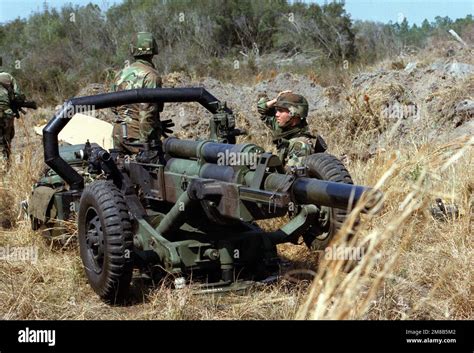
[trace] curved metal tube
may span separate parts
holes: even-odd
[[[69,164],[60,157],[59,153],[58,134],[67,124],[77,110],[84,111],[83,107],[97,109],[108,108],[127,104],[140,103],[159,103],[182,102],[197,102],[213,114],[217,112],[220,101],[202,87],[196,88],[171,88],[139,89],[116,92],[90,96],[73,98],[65,102],[61,110],[55,114],[43,130],[43,136],[44,156],[46,164],[50,167],[64,180],[68,183],[71,189],[75,190],[84,188],[84,180]],[[230,109],[226,108],[227,113],[232,113]]]

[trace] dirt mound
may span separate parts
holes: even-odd
[[[76,97],[88,96],[100,94],[109,92],[109,90],[105,84],[97,83],[91,83],[93,84],[89,84],[81,89],[80,90],[77,94]]]
[[[287,73],[277,75],[274,79],[262,81],[253,86],[243,85],[237,85],[230,83],[223,83],[213,78],[206,78],[199,80],[194,80],[183,74],[173,73],[163,77],[164,87],[203,87],[220,100],[226,102],[236,115],[240,126],[244,125],[253,133],[261,132],[265,128],[258,115],[256,104],[260,95],[265,94],[271,98],[276,96],[282,90],[291,89],[307,98],[310,106],[309,111],[310,116],[317,113],[322,109],[330,109],[331,103],[330,95],[335,93],[324,89],[305,76]],[[211,114],[196,103],[177,104],[171,103],[166,105],[162,115],[162,119],[172,119],[176,125],[175,131],[178,136],[191,138],[193,137],[206,138],[208,134],[208,120]],[[180,132],[180,128],[187,130]]]
[[[452,131],[456,130],[455,136],[469,133],[466,123],[472,119],[472,106],[474,87],[474,69],[473,60],[469,59],[464,49],[455,46],[447,48],[450,54],[443,57],[428,56],[424,51],[405,59],[402,65],[392,70],[378,66],[374,71],[362,73],[352,78],[351,87],[322,87],[314,82],[307,76],[288,73],[282,73],[271,79],[260,82],[252,86],[224,83],[212,78],[194,80],[183,74],[173,73],[164,78],[165,86],[178,87],[203,86],[219,99],[226,102],[250,129],[252,134],[260,134],[264,127],[258,116],[256,105],[259,96],[265,94],[274,98],[281,90],[290,89],[305,96],[309,103],[309,122],[313,130],[319,130],[320,117],[334,121],[333,126],[339,124],[339,119],[349,120],[358,112],[360,120],[374,120],[365,127],[375,129],[377,144],[386,139],[398,139],[411,133],[415,136],[421,134],[427,139],[444,137],[448,139]],[[163,116],[173,119],[178,127],[188,132],[177,132],[181,136],[206,138],[209,113],[195,104],[170,105],[166,106]]]
[[[255,106],[260,95],[265,94],[271,98],[276,96],[280,91],[288,89],[305,96],[309,103],[309,122],[313,132],[344,127],[342,134],[373,133],[374,144],[379,146],[381,141],[397,139],[401,140],[409,134],[427,139],[438,138],[449,138],[453,131],[455,136],[467,134],[471,131],[468,124],[473,118],[474,60],[468,50],[451,43],[445,43],[437,48],[431,48],[415,54],[402,56],[394,61],[380,63],[371,70],[354,76],[349,87],[338,86],[322,87],[314,82],[309,76],[289,73],[282,73],[270,79],[247,85],[227,83],[208,77],[200,79],[181,72],[174,72],[163,76],[163,87],[203,87],[220,100],[226,102],[236,115],[240,127],[246,127],[252,136],[259,136],[268,131],[260,120]],[[207,138],[210,113],[197,103],[167,103],[161,115],[161,119],[172,119],[175,124],[175,135],[184,138]],[[79,91],[78,96],[97,94],[107,92],[106,84],[90,84]],[[98,111],[98,117],[112,123],[115,115],[108,109]]]
[[[352,82],[352,89],[357,98],[358,106],[371,111],[374,117],[379,117],[378,124],[381,132],[386,131],[391,138],[400,139],[410,132],[414,136],[424,137],[428,139],[449,139],[452,131],[456,129],[455,136],[469,133],[470,129],[464,126],[472,117],[472,104],[474,88],[474,65],[471,65],[472,60],[467,63],[459,62],[455,52],[452,56],[446,59],[440,58],[432,58],[431,62],[421,53],[411,61],[402,69],[384,69],[380,67],[373,72],[363,73],[355,77]],[[465,59],[464,51],[460,50],[460,57]],[[387,136],[381,135],[382,140]],[[396,124],[395,130],[391,129]]]
[[[173,88],[178,87],[183,87],[188,85],[191,81],[191,77],[185,73],[181,72],[173,72],[171,73],[166,75],[162,77],[163,83],[163,87]]]

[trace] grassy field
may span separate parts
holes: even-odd
[[[0,231],[0,247],[37,247],[38,262],[0,260],[0,318],[7,319],[317,319],[474,319],[472,289],[474,281],[473,203],[474,137],[467,136],[445,140],[424,141],[417,132],[406,134],[402,143],[388,134],[383,147],[365,158],[358,153],[371,143],[374,135],[365,133],[361,121],[377,129],[372,115],[355,107],[347,112],[348,122],[359,121],[358,133],[351,136],[351,129],[338,129],[322,116],[310,122],[330,143],[330,153],[343,157],[355,183],[379,188],[385,193],[384,209],[377,215],[363,215],[357,234],[349,244],[344,244],[344,231],[348,230],[357,210],[331,246],[362,246],[367,252],[351,273],[341,271],[342,261],[327,260],[320,254],[309,252],[304,245],[279,245],[280,255],[291,263],[290,268],[278,283],[252,289],[245,293],[221,295],[195,295],[189,289],[173,290],[164,285],[151,287],[139,280],[134,281],[132,305],[111,307],[101,302],[87,283],[75,239],[75,226],[71,225],[71,238],[67,244],[46,241],[39,232],[32,231],[29,222],[21,215],[19,203],[27,198],[43,167],[41,141],[25,123],[29,119],[17,121],[18,136],[14,144],[15,157],[9,172],[2,175],[0,183],[0,210],[4,227]],[[459,207],[459,215],[453,219],[435,220],[428,209],[438,197]],[[253,134],[249,139],[271,150],[269,135]],[[278,228],[282,221],[264,222],[266,228]],[[40,111],[36,114],[48,116],[48,112]]]
[[[229,294],[224,296],[194,295],[188,290],[172,290],[166,287],[146,288],[138,281],[134,286],[134,304],[126,307],[110,307],[100,301],[87,284],[74,240],[66,246],[48,242],[30,228],[29,222],[18,217],[17,204],[28,196],[33,182],[41,169],[40,159],[36,152],[38,145],[28,144],[21,150],[23,164],[14,163],[9,174],[3,178],[1,189],[2,204],[13,224],[13,228],[0,230],[0,246],[38,246],[39,256],[37,263],[0,261],[0,317],[7,319],[291,319],[295,318],[332,319],[366,318],[373,319],[473,319],[472,284],[474,280],[472,226],[470,222],[468,184],[472,174],[474,139],[464,138],[446,145],[413,147],[379,155],[368,161],[351,163],[350,168],[357,183],[379,186],[385,193],[385,208],[378,216],[364,216],[355,242],[367,245],[367,252],[357,267],[349,274],[339,271],[340,261],[319,260],[302,245],[282,245],[279,250],[282,256],[293,262],[294,269],[315,271],[316,276],[314,280],[308,275],[305,280],[292,280],[291,275],[277,284],[255,289],[243,295]],[[427,211],[429,205],[438,195],[460,207],[460,217],[447,221],[435,221]]]

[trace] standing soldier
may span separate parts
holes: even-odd
[[[304,158],[316,152],[324,152],[327,147],[323,139],[319,136],[314,136],[310,133],[306,119],[308,112],[308,102],[302,95],[295,94],[290,91],[283,91],[278,94],[277,98],[270,100],[266,97],[262,97],[258,102],[258,110],[261,115],[262,121],[272,130],[273,136],[273,141],[277,148],[279,157],[286,166],[290,167],[294,166],[298,167],[303,165]]]
[[[163,104],[155,103],[136,103],[117,107],[114,112],[119,116],[115,122],[113,131],[115,147],[120,149],[127,153],[137,153],[138,149],[133,143],[144,143],[153,141],[160,142],[160,137],[166,132],[171,132],[168,128],[174,126],[170,120],[161,122],[159,113],[163,110]],[[158,54],[156,41],[151,33],[147,32],[138,32],[130,47],[131,55],[135,58],[135,62],[123,68],[115,77],[112,87],[112,91],[118,91],[145,88],[160,88],[162,85],[162,81],[152,61],[154,55]]]
[[[19,112],[22,112],[21,107],[27,107],[36,109],[36,103],[32,102],[25,102],[25,96],[21,92],[14,77],[8,73],[4,72],[0,72],[0,154],[0,161],[8,167],[10,161],[11,151],[11,142],[15,135],[14,122],[15,117],[19,118]]]

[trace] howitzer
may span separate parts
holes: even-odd
[[[301,236],[312,249],[323,249],[340,228],[350,210],[364,198],[362,211],[374,210],[380,206],[382,194],[365,187],[354,185],[346,169],[334,156],[320,152],[306,158],[306,167],[285,172],[281,160],[252,143],[242,144],[221,143],[216,133],[211,140],[196,141],[168,138],[155,150],[162,154],[158,159],[153,151],[156,144],[144,143],[138,155],[128,156],[117,150],[105,150],[93,143],[88,142],[82,145],[59,147],[58,134],[69,120],[69,113],[77,104],[93,105],[97,109],[139,102],[198,102],[212,113],[211,122],[222,118],[222,104],[203,88],[143,89],[70,99],[43,130],[45,160],[50,169],[35,186],[28,211],[34,228],[49,227],[63,220],[77,218],[81,257],[89,283],[101,298],[108,302],[116,302],[124,299],[132,278],[133,269],[174,276],[177,285],[193,280],[200,281],[205,290],[241,289],[253,281],[265,279],[280,268],[276,244],[288,242],[296,243]],[[265,231],[254,221],[281,217],[289,214],[290,221],[277,230]],[[226,107],[226,115],[233,113]]]

